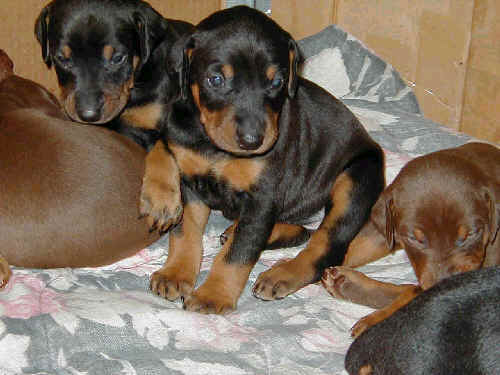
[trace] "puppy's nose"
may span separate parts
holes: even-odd
[[[259,148],[262,144],[263,140],[263,137],[255,134],[248,134],[248,133],[239,137],[239,145],[241,149],[246,150],[255,150]]]
[[[82,111],[81,110],[80,116],[82,121],[91,123],[94,122],[98,121],[100,118],[100,112],[94,109],[86,109]]]

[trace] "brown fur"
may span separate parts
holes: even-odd
[[[393,183],[385,190],[372,210],[371,220],[362,230],[351,244],[342,267],[326,270],[322,283],[333,296],[381,309],[362,319],[353,327],[353,334],[357,336],[367,328],[386,318],[406,304],[423,290],[428,289],[441,280],[455,274],[500,264],[500,241],[498,236],[500,211],[500,150],[494,146],[478,143],[471,143],[457,148],[439,151],[414,160],[404,167]],[[398,287],[391,284],[376,282],[351,269],[390,253],[395,248],[404,248],[409,258],[418,280],[419,286],[407,285]]]
[[[144,165],[145,152],[137,145],[120,135],[101,128],[78,125],[67,120],[54,96],[37,84],[11,74],[0,83],[0,180],[0,199],[5,203],[0,206],[0,227],[2,231],[0,238],[0,279],[5,283],[11,274],[6,262],[16,266],[42,268],[95,266],[108,264],[131,255],[158,239],[157,234],[150,234],[146,222],[138,220],[138,202]],[[0,51],[0,61],[5,58]]]

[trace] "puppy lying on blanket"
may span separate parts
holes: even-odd
[[[470,143],[460,147],[439,151],[414,159],[405,166],[393,182],[382,194],[372,210],[370,221],[350,245],[346,259],[349,266],[354,263],[353,258],[362,257],[366,263],[388,254],[395,248],[405,248],[420,285],[394,285],[373,280],[358,272],[346,267],[338,267],[327,270],[322,279],[324,286],[333,296],[380,309],[360,320],[353,328],[353,335],[357,336],[367,328],[385,319],[420,293],[446,277],[458,273],[500,264],[500,237],[498,233],[500,225],[500,149],[484,143]]]
[[[381,375],[392,374],[433,375],[446,374],[461,375],[482,374],[487,375],[500,373],[500,358],[499,354],[500,342],[500,267],[489,267],[452,276],[440,282],[417,297],[390,317],[361,334],[350,347],[345,359],[346,367],[350,375]]]
[[[105,129],[92,126],[78,125],[67,120],[55,97],[42,87],[33,82],[14,75],[12,60],[0,49],[0,161],[0,259],[0,284],[5,286],[11,274],[8,264],[25,267],[43,268],[96,266],[110,263],[133,254],[156,240],[159,236],[150,234],[148,226],[138,218],[138,202],[144,165],[145,151],[135,143],[120,135]]]

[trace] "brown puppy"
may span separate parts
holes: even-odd
[[[95,126],[76,125],[68,121],[54,96],[37,84],[14,75],[12,71],[12,62],[4,52],[0,50],[0,161],[0,201],[0,285],[5,286],[11,274],[7,262],[17,266],[43,268],[93,266],[104,265],[133,254],[157,239],[157,235],[150,234],[146,223],[138,218],[138,203],[144,165],[145,151],[139,146],[119,134]]]
[[[500,240],[497,234],[500,226],[500,150],[492,145],[480,143],[470,143],[460,147],[436,152],[415,159],[407,164],[389,187],[383,193],[372,210],[371,219],[351,244],[342,267],[332,268],[326,271],[322,280],[325,287],[333,296],[381,309],[360,320],[353,328],[353,335],[357,336],[367,328],[385,319],[420,293],[450,275],[500,264]],[[394,285],[373,280],[347,267],[356,267],[386,255],[396,248],[404,248],[416,273],[420,285]]]

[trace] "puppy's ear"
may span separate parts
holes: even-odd
[[[289,43],[289,68],[288,91],[288,96],[292,99],[295,95],[297,90],[298,82],[298,68],[300,57],[299,51],[296,41],[290,38]]]
[[[165,36],[168,26],[166,20],[148,5],[145,4],[140,12],[134,12],[132,15],[132,19],[139,36],[140,50],[140,63],[136,70],[139,71],[142,66],[147,62],[152,52]]]
[[[395,246],[395,233],[394,210],[394,206],[392,196],[389,196],[383,193],[373,207],[371,213],[371,220],[379,232],[385,235],[387,245],[390,250],[393,250]]]
[[[190,37],[184,45],[182,56],[183,56],[182,62],[182,66],[180,70],[180,88],[181,96],[182,100],[186,100],[188,96],[189,89],[190,73],[191,57],[195,46],[195,41],[193,37]]]
[[[488,208],[489,217],[488,218],[489,223],[488,228],[489,233],[488,238],[488,243],[494,242],[498,233],[500,229],[500,204],[495,202],[494,196],[491,192],[487,187],[482,187],[481,191]]]
[[[42,56],[44,61],[49,68],[51,67],[52,63],[50,52],[50,47],[48,39],[48,26],[50,23],[50,4],[43,8],[35,22],[35,28],[34,32],[37,39],[41,46]]]

